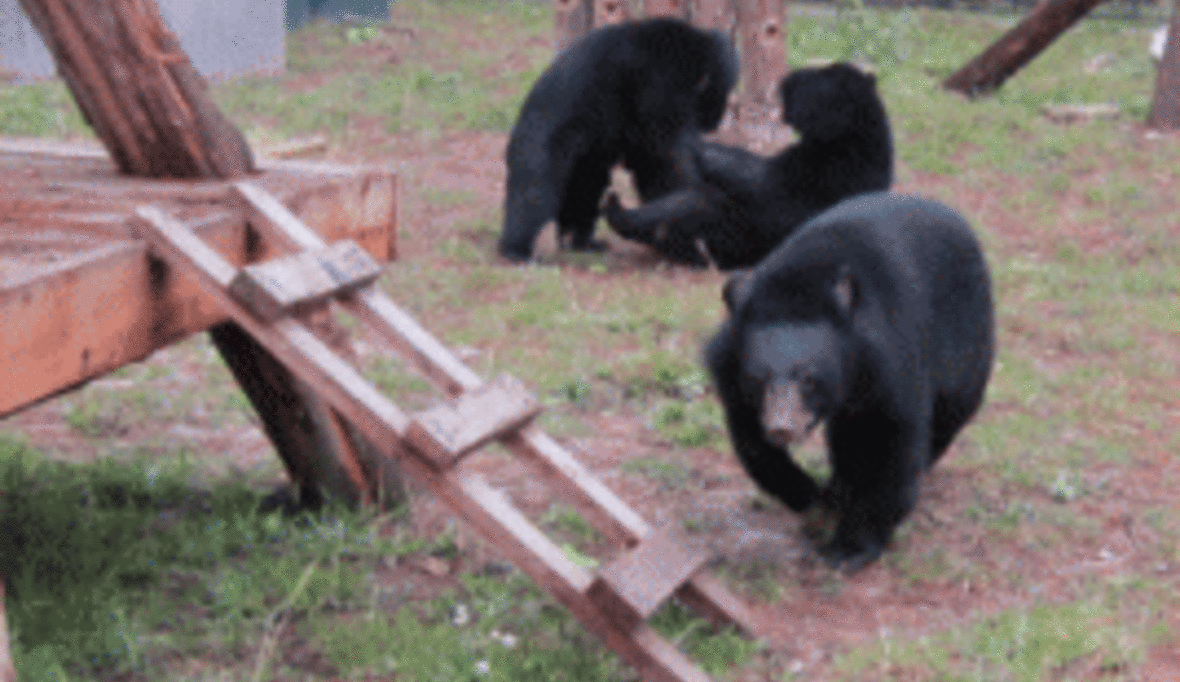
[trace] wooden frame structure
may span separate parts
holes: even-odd
[[[131,227],[174,269],[193,281],[234,321],[308,385],[390,459],[471,524],[651,682],[703,682],[709,678],[644,622],[673,594],[712,621],[753,633],[752,619],[745,606],[714,579],[698,572],[709,556],[703,551],[685,546],[671,528],[654,529],[594,477],[563,448],[530,423],[540,407],[519,382],[506,377],[487,384],[369,282],[369,265],[362,256],[339,268],[337,252],[255,182],[241,181],[232,185],[235,203],[269,253],[289,253],[264,270],[235,267],[180,221],[154,206],[137,208]],[[494,440],[522,459],[625,552],[594,575],[577,565],[481,476],[463,466],[465,457]],[[291,314],[294,310],[325,303],[326,293],[390,343],[427,380],[454,397],[418,414],[406,415]],[[336,283],[331,292],[317,290],[295,295],[283,278]]]
[[[262,173],[242,182],[155,180],[119,177],[102,149],[35,141],[0,140],[0,216],[7,228],[0,242],[0,376],[13,390],[0,397],[0,416],[74,387],[188,335],[229,320],[238,324],[375,446],[377,456],[396,463],[470,523],[650,681],[703,682],[709,678],[645,623],[659,605],[674,595],[712,621],[754,632],[747,608],[713,578],[699,572],[708,554],[687,546],[670,528],[654,529],[552,439],[530,424],[540,407],[520,383],[505,377],[486,384],[372,284],[381,263],[396,257],[397,178],[390,170],[301,162],[261,162]],[[595,575],[576,565],[501,494],[463,466],[465,456],[495,440],[521,458],[624,552]],[[408,416],[378,392],[307,323],[334,301],[387,338],[401,357],[450,399],[429,410]],[[329,465],[352,486],[365,486],[365,473],[382,468],[382,462],[333,462],[312,467],[322,476]]]
[[[137,205],[148,202],[176,209],[178,217],[204,238],[218,245],[235,265],[268,257],[265,247],[248,242],[245,219],[228,206],[228,181],[154,180],[119,176],[103,148],[29,140],[0,139],[0,380],[0,416],[4,416],[127,364],[145,358],[157,349],[228,319],[217,306],[188,280],[164,278],[148,256],[148,246],[129,233],[126,222]],[[349,237],[380,262],[395,259],[397,247],[397,176],[390,168],[364,168],[300,161],[263,161],[258,182],[290,206],[295,214],[331,241]]]

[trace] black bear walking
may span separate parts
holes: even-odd
[[[562,52],[536,82],[524,102],[507,147],[508,178],[500,252],[508,258],[519,262],[531,258],[534,241],[549,220],[557,219],[559,242],[577,250],[601,248],[592,238],[601,198],[608,184],[610,168],[621,160],[632,173],[640,195],[646,200],[697,181],[689,144],[700,132],[716,129],[725,111],[728,95],[738,76],[738,56],[730,40],[719,32],[705,32],[679,20],[654,19],[597,28]]]
[[[847,198],[867,192],[888,190],[892,181],[893,161],[892,137],[884,106],[876,90],[875,77],[845,63],[797,70],[781,81],[779,88],[783,119],[801,136],[798,142],[770,158],[710,141],[694,144],[694,156],[702,182],[687,186],[631,210],[623,210],[616,196],[609,194],[602,214],[620,236],[650,245],[672,260],[693,265],[706,265],[710,259],[721,270],[753,265],[808,219]]]
[[[920,474],[939,458],[982,402],[994,355],[994,323],[989,271],[976,237],[961,215],[934,201],[881,192],[849,199],[806,223],[756,267],[730,278],[724,293],[730,316],[707,347],[706,359],[723,403],[735,452],[756,483],[797,513],[821,502],[837,515],[835,533],[819,550],[830,564],[855,570],[879,556],[895,528],[914,506]],[[824,421],[833,477],[824,491],[790,459],[789,448],[819,423]]]

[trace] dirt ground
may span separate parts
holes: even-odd
[[[727,449],[691,451],[690,485],[677,487],[620,472],[619,464],[641,457],[656,457],[669,448],[637,415],[579,414],[593,435],[564,442],[592,472],[652,521],[698,517],[728,567],[746,566],[746,573],[729,578],[752,603],[770,651],[787,671],[823,680],[835,654],[878,642],[893,632],[912,638],[937,633],[1006,609],[1074,602],[1099,578],[1176,575],[1180,565],[1160,559],[1157,531],[1141,521],[1140,509],[1159,508],[1180,512],[1174,481],[1180,481],[1180,458],[1167,450],[1165,434],[1180,430],[1180,399],[1174,399],[1169,422],[1153,427],[1128,414],[1123,422],[1104,425],[1136,445],[1128,465],[1097,464],[1077,474],[1087,481],[1100,481],[1102,492],[1071,503],[1093,523],[1073,541],[1042,544],[1021,535],[997,533],[959,522],[974,508],[1005,509],[1009,493],[987,480],[989,472],[955,464],[955,446],[924,482],[919,504],[885,559],[852,576],[837,576],[815,560],[801,536],[799,518],[779,506],[754,504],[755,489]],[[451,238],[453,224],[503,200],[505,134],[451,133],[437,138],[389,135],[375,124],[370,131],[362,123],[349,134],[354,144],[329,151],[333,161],[395,161],[402,172],[400,261],[421,262],[436,241]],[[897,190],[953,198],[965,215],[987,216],[987,226],[1003,250],[1053,253],[1059,240],[1073,240],[1084,250],[1123,248],[1133,260],[1136,245],[1100,232],[1036,231],[1016,218],[992,196],[971,189],[952,176],[929,176],[901,169]],[[25,434],[32,445],[60,457],[88,460],[97,454],[93,444],[69,428],[60,399],[27,410],[4,425]],[[389,568],[383,579],[412,585],[414,598],[428,598],[456,584],[455,576],[499,557],[460,523],[457,538],[463,553],[453,566],[410,564]],[[257,426],[248,424],[228,429],[193,429],[188,435],[216,460],[234,453],[226,468],[254,468],[274,455]],[[473,463],[495,486],[504,488],[527,510],[538,514],[550,505],[551,493],[530,479],[521,465],[502,455],[480,454]],[[1175,601],[1160,606],[1172,634],[1168,642],[1150,646],[1131,679],[1165,682],[1180,680],[1180,617]],[[665,267],[642,248],[612,242],[626,268],[661,270],[668,277],[722,282],[721,274]],[[426,495],[416,495],[411,517],[421,533],[436,533],[452,524],[451,513]],[[1099,680],[1117,674],[1097,654],[1072,662],[1060,678]],[[200,368],[179,349],[169,349],[146,361],[181,369],[178,380],[199,374]],[[442,209],[423,199],[429,189],[478,193],[479,201]],[[605,274],[572,267],[565,274],[576,288],[590,289]],[[916,671],[889,669],[866,673],[865,679],[918,680]],[[118,439],[126,444],[148,438],[154,425],[132,425]],[[1063,343],[1053,360],[1063,367],[1083,360]],[[984,419],[1021,406],[989,402],[976,419]],[[542,254],[554,250],[550,230],[541,243]],[[1003,339],[1020,339],[1020,329],[1001,329]],[[1173,395],[1180,396],[1180,377],[1159,378],[1174,385]],[[763,585],[788,586],[767,599]],[[493,352],[500,341],[491,341],[474,352]]]

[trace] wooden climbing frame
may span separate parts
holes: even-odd
[[[234,266],[181,222],[156,206],[138,207],[130,224],[172,271],[195,282],[223,311],[354,426],[387,457],[468,522],[642,674],[644,680],[667,682],[705,681],[709,677],[645,622],[672,595],[715,623],[754,632],[749,611],[714,578],[699,571],[709,555],[684,543],[670,527],[653,528],[532,422],[541,407],[518,381],[504,376],[487,384],[371,283],[377,263],[347,241],[329,245],[256,182],[242,181],[231,184],[233,203],[276,260],[248,267]],[[508,498],[463,464],[467,456],[490,442],[498,442],[526,463],[624,551],[595,574],[577,565],[514,506]],[[406,415],[300,321],[300,311],[326,305],[329,297],[387,339],[422,375],[451,396],[428,410]]]

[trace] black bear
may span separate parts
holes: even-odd
[[[608,184],[610,167],[621,161],[631,172],[640,195],[647,200],[696,181],[696,169],[688,144],[691,139],[718,126],[738,76],[738,55],[731,41],[720,32],[700,30],[674,19],[653,19],[598,28],[561,52],[536,82],[524,102],[507,147],[508,178],[500,253],[514,261],[530,259],[535,239],[549,220],[556,219],[560,244],[579,250],[601,248],[602,244],[592,239],[600,201]]]
[[[848,199],[806,223],[753,269],[733,275],[724,290],[729,317],[706,348],[706,360],[723,404],[735,453],[755,483],[796,512],[815,508],[835,513],[835,532],[819,550],[830,564],[855,570],[878,557],[897,526],[914,505],[920,474],[937,460],[981,403],[994,356],[994,323],[989,270],[972,229],[955,211],[933,201],[883,192]],[[824,492],[790,457],[788,448],[824,421],[833,475]]]
[[[889,189],[892,181],[893,157],[892,136],[884,107],[876,90],[875,77],[845,63],[797,70],[782,80],[779,86],[783,118],[800,135],[798,142],[771,158],[716,143],[694,144],[694,157],[703,183],[686,186],[632,210],[623,210],[613,192],[607,198],[602,214],[620,236],[650,245],[671,260],[692,265],[706,265],[711,261],[722,270],[754,265],[803,222],[850,196]]]

